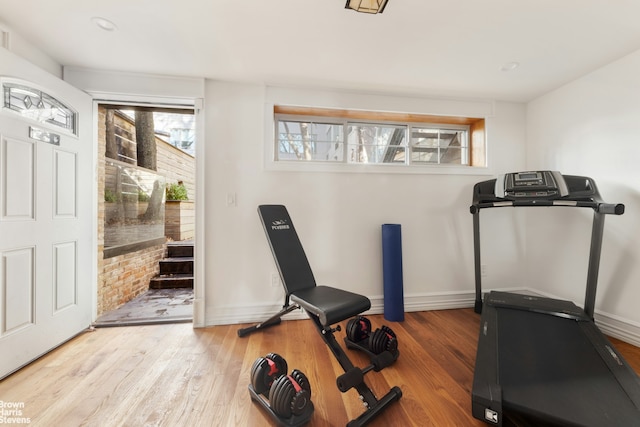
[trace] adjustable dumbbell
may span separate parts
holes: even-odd
[[[388,351],[392,353],[396,352],[398,348],[398,343],[396,335],[390,328],[386,326],[382,326],[382,328],[376,329],[369,337],[369,348],[374,354],[379,354],[385,351]]]
[[[394,354],[397,352],[398,344],[396,335],[388,326],[382,326],[371,333],[371,322],[365,316],[358,316],[349,320],[346,330],[347,338],[354,343],[359,346],[365,347],[370,352],[377,355],[385,351],[389,351]]]
[[[258,358],[254,363],[251,370],[251,384],[256,393],[267,396],[274,381],[279,377],[286,374],[288,368],[286,360],[281,356],[275,353],[270,353],[263,357]]]
[[[303,414],[307,408],[311,403],[311,390],[309,382],[305,374],[298,370],[293,370],[290,375],[284,375],[275,380],[270,389],[269,396],[269,400],[271,407],[276,414],[284,419]]]
[[[308,421],[314,409],[311,400],[311,391],[310,384],[304,373],[295,369],[287,376],[287,362],[283,357],[275,353],[270,353],[255,360],[251,370],[251,384],[249,388],[252,399],[256,401],[267,410],[274,419],[279,422],[286,419],[288,425],[294,426],[302,425]]]
[[[357,316],[349,320],[347,324],[346,332],[348,339],[356,343],[363,341],[368,338],[371,332],[371,323],[369,319],[363,316]]]

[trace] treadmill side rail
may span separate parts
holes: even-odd
[[[501,427],[503,425],[502,420],[502,407],[501,396],[502,392],[500,386],[497,384],[486,383],[481,386],[478,386],[478,393],[472,401],[472,415],[476,418],[490,424]]]
[[[497,426],[502,426],[502,390],[499,384],[497,368],[498,368],[497,331],[496,333],[497,317],[497,313],[494,307],[489,306],[485,306],[481,318],[481,323],[476,358],[476,366],[484,366],[481,370],[475,369],[472,391],[472,415],[478,419]]]
[[[638,417],[634,418],[636,424],[631,423],[628,425],[640,425],[640,394],[640,377],[633,375],[634,370],[603,334],[593,322],[580,324],[584,334],[590,341],[595,349],[600,355],[603,361],[607,366],[611,373],[616,379],[626,394],[637,410]]]

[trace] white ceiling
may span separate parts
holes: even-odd
[[[640,0],[390,0],[383,14],[367,15],[344,9],[344,0],[0,0],[0,23],[42,49],[62,65],[121,71],[199,77],[232,81],[362,90],[386,93],[492,99],[526,102],[640,48]],[[107,18],[117,25],[117,31],[107,32],[98,28],[90,19],[96,16]],[[521,66],[510,72],[501,71],[501,65],[517,61]]]

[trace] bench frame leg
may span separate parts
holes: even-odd
[[[244,328],[238,329],[237,333],[239,337],[243,337],[253,332],[277,325],[281,323],[281,318],[285,315],[295,310],[300,308],[298,305],[294,304],[289,305],[285,304],[282,310],[261,323]]]
[[[347,424],[350,427],[364,426],[371,421],[392,403],[399,400],[402,396],[402,392],[400,388],[395,386],[384,396],[378,400],[372,391],[362,378],[362,381],[354,386],[367,409],[364,413]],[[309,316],[314,323],[322,338],[328,346],[343,369],[345,373],[356,368],[338,342],[335,337],[333,329],[324,327],[315,315],[308,313]]]

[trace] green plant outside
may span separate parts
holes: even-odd
[[[104,198],[105,202],[110,202],[108,203],[117,202],[118,200],[117,194],[116,194],[109,189],[105,189],[104,192]]]
[[[181,201],[188,200],[188,195],[186,187],[181,183],[174,183],[168,185],[166,191],[166,200]]]
[[[150,200],[150,196],[142,190],[138,189],[138,201],[141,202],[147,202]]]

